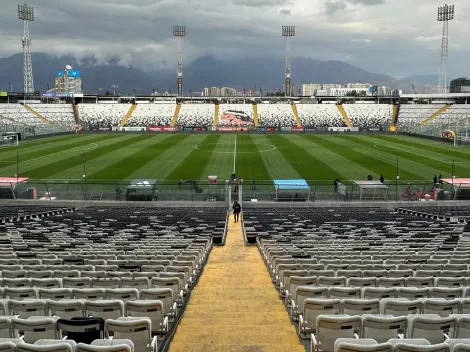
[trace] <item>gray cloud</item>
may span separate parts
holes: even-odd
[[[183,42],[185,64],[201,56],[210,55],[223,59],[277,57],[284,56],[284,42],[281,36],[281,25],[296,25],[296,37],[291,41],[292,56],[302,56],[322,60],[342,60],[372,72],[385,73],[397,76],[435,73],[439,70],[441,24],[436,21],[437,6],[442,5],[442,0],[226,0],[82,0],[78,1],[34,0],[36,19],[30,26],[33,46],[33,51],[59,55],[70,54],[82,59],[93,54],[101,63],[117,57],[122,65],[133,65],[150,69],[163,68],[175,69],[176,53],[176,42],[172,36],[172,24],[187,24],[187,36]],[[467,0],[453,0],[456,7],[456,19],[450,23],[449,54],[449,75],[470,76],[466,58],[470,55],[470,43],[466,35],[470,30],[470,23],[463,18],[470,8]],[[22,24],[17,18],[16,2],[5,1],[0,12],[0,34],[2,41],[0,56],[7,56],[21,51]],[[286,24],[286,14],[290,16]]]

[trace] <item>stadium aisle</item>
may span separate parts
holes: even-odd
[[[232,215],[229,220],[229,227],[225,246],[213,248],[200,280],[193,292],[192,297],[170,345],[169,352],[258,352],[305,352],[305,348],[300,344],[298,336],[276,291],[257,248],[253,246],[245,246],[241,227],[241,223],[234,224]]]

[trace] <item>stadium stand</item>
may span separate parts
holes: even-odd
[[[176,107],[176,104],[137,104],[136,108],[133,113],[131,118],[127,122],[123,127],[154,126],[170,126]]]
[[[334,104],[296,104],[298,113],[302,126],[314,128],[343,127],[347,127],[343,118]]]
[[[11,124],[28,127],[41,126],[46,124],[43,121],[35,116],[30,112],[21,104],[0,104],[0,114],[3,118],[2,120],[5,125]]]
[[[211,127],[214,119],[214,104],[182,104],[179,113],[176,123],[177,126],[190,126],[207,127]]]
[[[75,125],[75,118],[72,104],[29,104],[30,107],[45,118],[50,122],[71,130],[72,126]]]
[[[226,210],[222,208],[113,208],[97,207],[78,209],[31,206],[13,207],[9,213],[6,206],[1,206],[2,215],[11,215],[0,223],[2,294],[1,308],[4,316],[0,320],[0,330],[5,329],[10,332],[2,337],[18,339],[20,333],[25,336],[20,340],[10,340],[16,344],[20,341],[35,344],[41,339],[50,339],[46,344],[56,343],[70,331],[69,339],[82,343],[114,335],[114,339],[123,338],[131,340],[132,351],[148,352],[146,345],[154,346],[151,350],[156,351],[178,320],[201,273],[212,246],[212,236],[224,231],[226,220]],[[99,340],[99,344],[106,344],[106,340]],[[89,328],[98,324],[98,329]],[[126,335],[126,331],[135,333]]]
[[[393,108],[393,106],[388,104],[343,104],[343,107],[353,127],[359,127],[360,130],[371,131],[388,131],[390,127]]]
[[[79,104],[79,109],[80,117],[82,121],[90,126],[90,129],[109,128],[118,126],[124,118],[128,112],[132,104]]]
[[[297,126],[297,124],[290,104],[258,104],[257,106],[258,122],[259,127],[293,127]]]
[[[431,116],[437,111],[443,107],[443,104],[415,104],[417,105],[402,104],[400,107],[399,114],[397,122],[397,130],[401,132],[408,132],[419,125],[422,122]]]
[[[464,105],[453,105],[448,107],[449,108],[442,112],[433,119],[426,124],[426,127],[429,128],[446,129],[454,126],[459,123],[463,123],[470,118],[470,109]]]

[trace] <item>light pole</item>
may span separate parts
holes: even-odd
[[[290,39],[295,36],[295,26],[282,26],[282,36],[285,37],[285,49],[286,53],[285,74],[285,96],[287,97],[291,95],[291,62],[290,43]]]
[[[439,77],[439,83],[438,85],[439,93],[447,93],[447,77],[448,55],[448,22],[454,19],[454,5],[449,5],[445,4],[444,6],[438,7],[438,12],[437,19],[439,22],[443,22],[443,27],[441,49],[441,59]]]
[[[183,63],[182,42],[182,38],[186,36],[186,25],[173,25],[173,36],[177,38],[177,97],[183,98]]]
[[[23,34],[22,38],[23,56],[23,65],[24,87],[24,93],[34,93],[33,74],[32,66],[31,49],[31,40],[29,30],[29,22],[34,21],[34,8],[25,4],[23,5],[18,5],[18,19],[23,20]]]

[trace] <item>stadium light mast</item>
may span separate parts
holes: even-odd
[[[454,19],[454,5],[449,5],[445,4],[444,6],[438,7],[438,12],[437,19],[439,22],[443,22],[442,42],[441,47],[441,59],[439,77],[439,82],[438,87],[439,93],[447,93],[447,77],[448,55],[448,22]]]
[[[34,93],[33,76],[32,66],[31,51],[31,40],[29,32],[29,22],[34,21],[34,8],[25,4],[23,5],[18,5],[18,18],[23,21],[23,29],[22,44],[24,60],[23,66],[24,86],[24,93]]]
[[[182,40],[186,35],[186,25],[173,25],[173,36],[177,38],[177,97],[183,97],[183,61],[182,44]]]
[[[285,42],[286,48],[285,46],[286,53],[285,76],[285,96],[291,96],[291,62],[290,43],[290,39],[295,36],[295,26],[282,26],[282,36],[285,37]]]

